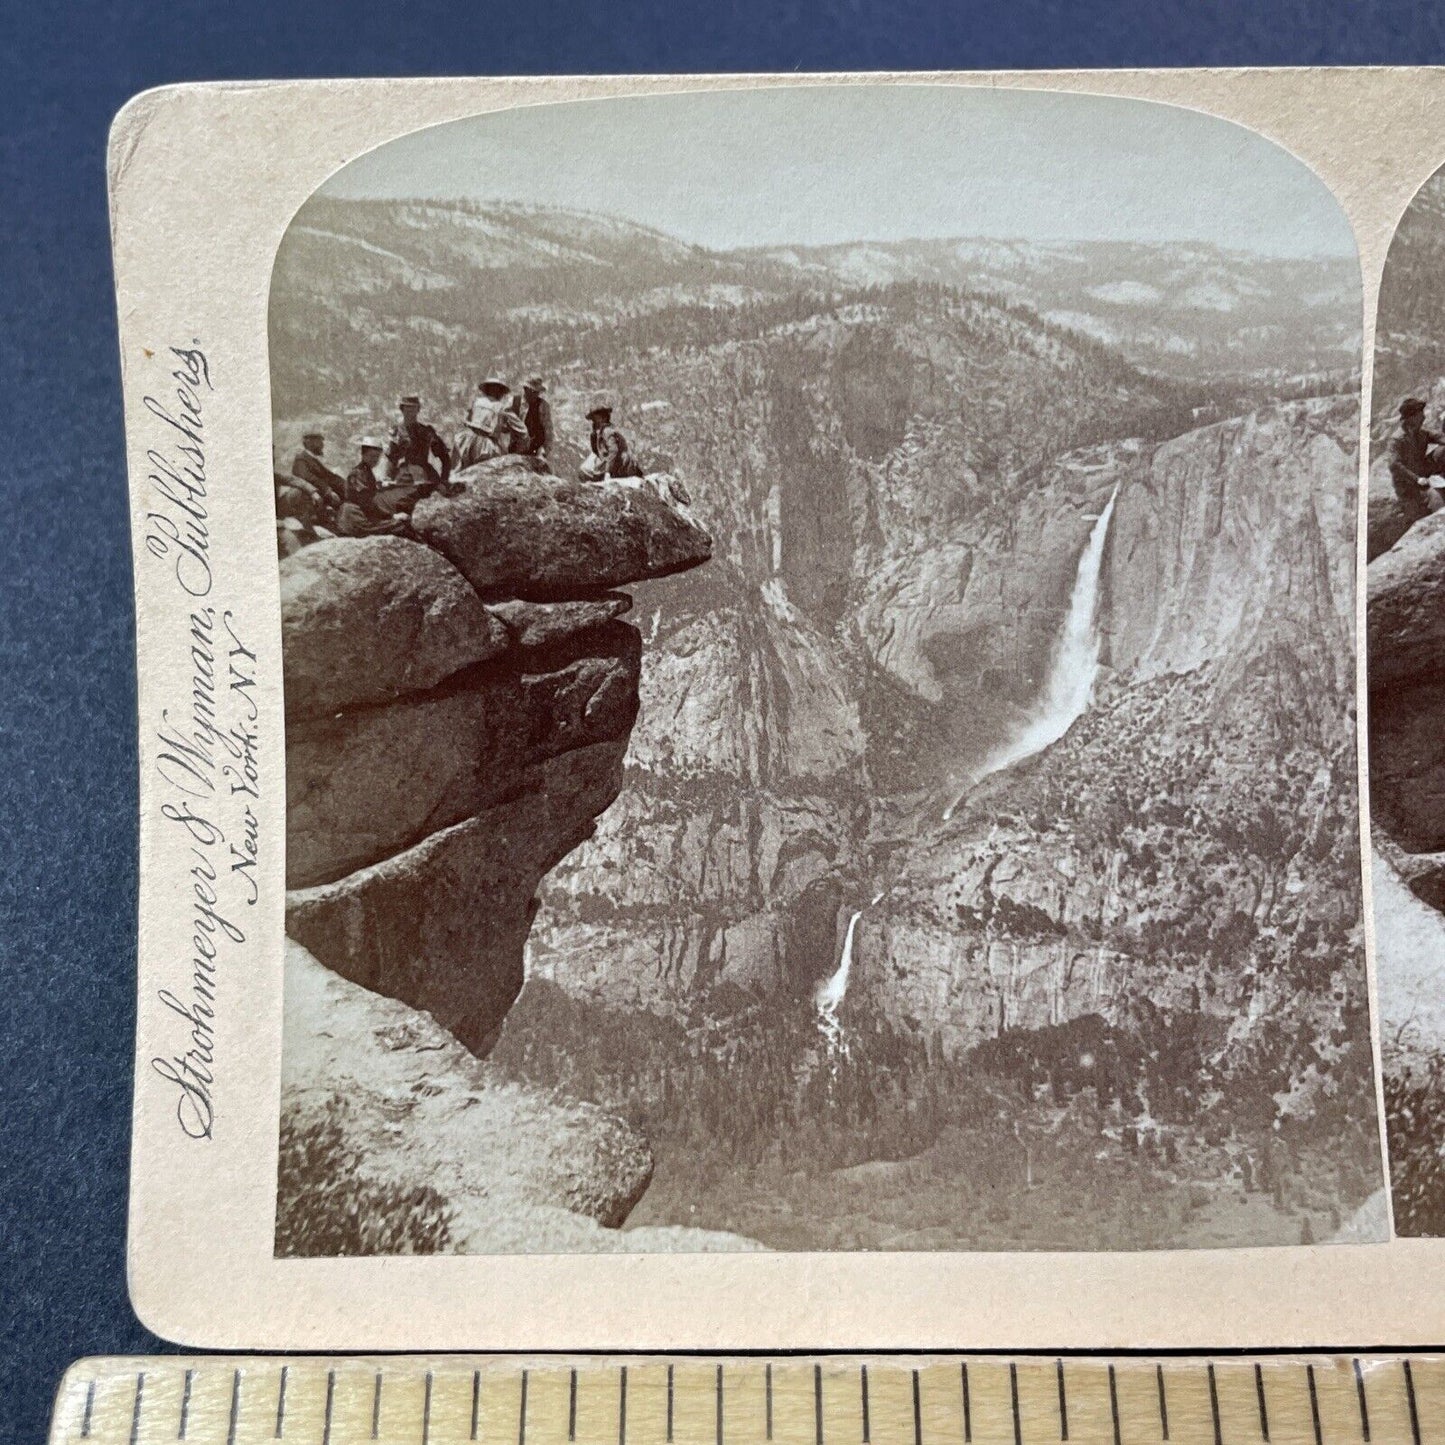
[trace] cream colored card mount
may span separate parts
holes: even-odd
[[[114,124],[111,185],[136,568],[142,857],[130,1268],[135,1307],[155,1331],[193,1345],[297,1349],[1280,1346],[1419,1343],[1445,1332],[1441,1120],[1445,739],[1437,477],[1445,471],[1445,307],[1432,288],[1445,247],[1445,79],[1433,71],[1303,71],[315,82],[177,87],[138,96]],[[1373,786],[1381,956],[1374,951],[1366,780]]]

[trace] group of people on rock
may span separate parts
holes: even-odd
[[[452,489],[451,475],[492,457],[513,454],[533,456],[548,471],[555,452],[555,432],[544,379],[534,375],[525,380],[519,393],[496,375],[483,379],[449,448],[433,425],[421,420],[421,398],[413,393],[399,398],[400,419],[385,443],[373,435],[361,438],[358,458],[345,477],[325,461],[325,434],[315,429],[304,433],[288,474],[275,470],[278,540],[283,552],[323,536],[408,535],[412,510],[423,495]],[[595,400],[586,415],[591,426],[588,451],[577,473],[586,482],[643,475],[624,434],[612,423],[612,405],[604,399]]]
[[[1393,488],[1410,526],[1434,509],[1432,493],[1437,491],[1434,479],[1445,477],[1445,435],[1425,426],[1426,404],[1418,398],[1410,396],[1399,405],[1400,432],[1391,445],[1389,468]]]

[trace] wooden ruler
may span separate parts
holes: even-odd
[[[73,1365],[59,1389],[50,1438],[53,1445],[149,1445],[185,1440],[190,1445],[349,1445],[375,1441],[399,1445],[778,1445],[1152,1445],[1445,1445],[1445,1354],[1245,1357],[839,1356],[799,1357],[207,1357],[97,1358]]]

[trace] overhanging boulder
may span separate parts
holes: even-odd
[[[413,847],[330,883],[287,892],[286,931],[333,971],[364,987],[425,1011],[477,1055],[486,1053],[524,982],[523,947],[537,907],[536,890],[543,875],[594,831],[596,817],[617,797],[621,783],[626,738],[571,750],[525,770],[516,796],[429,836]]]
[[[666,477],[580,482],[536,471],[528,458],[505,457],[479,464],[457,475],[462,489],[451,496],[436,493],[419,502],[412,516],[415,535],[446,557],[483,595],[549,601],[585,598],[622,584],[674,574],[698,566],[711,556],[712,539],[677,499],[677,490]]]
[[[1386,553],[1371,563],[1368,570],[1367,646],[1369,687],[1372,693],[1436,680],[1445,675],[1445,512],[1436,512],[1416,522]]]

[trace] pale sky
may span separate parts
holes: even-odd
[[[859,85],[622,98],[524,107],[429,128],[380,147],[343,168],[322,190],[331,195],[525,202],[612,213],[709,247],[965,236],[1037,240],[1195,240],[1275,256],[1354,255],[1354,240],[1342,210],[1305,165],[1245,127],[1160,103],[1068,94],[921,85]]]

